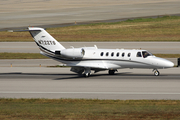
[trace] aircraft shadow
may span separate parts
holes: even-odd
[[[30,78],[37,79],[43,79],[60,80],[77,79],[81,79],[85,78],[89,79],[93,78],[92,79],[96,78],[97,79],[134,79],[132,78],[137,79],[139,78],[144,79],[149,79],[147,78],[152,79],[154,76],[155,78],[157,77],[152,74],[135,74],[131,72],[127,72],[115,73],[114,75],[104,74],[106,73],[101,73],[93,74],[89,77],[80,76],[76,74],[65,74],[57,73],[59,74],[55,73],[56,74],[52,73],[51,74],[47,73],[26,73],[16,72],[13,72],[9,73],[0,73],[0,79],[5,78],[14,79],[12,78],[30,79],[28,78],[32,79]],[[159,75],[161,76],[157,76],[159,77],[170,76],[168,75]]]
[[[78,79],[85,78],[89,79],[93,78],[94,80],[94,78],[99,79],[129,79],[135,77],[143,77],[144,79],[148,77],[156,77],[152,74],[153,75],[147,74],[133,74],[130,72],[125,72],[121,73],[117,73],[113,75],[105,74],[93,74],[89,77],[87,77],[75,75],[72,77],[63,77],[54,79],[54,80],[58,80],[73,79]]]
[[[50,79],[55,80],[53,79],[59,78],[59,76],[63,77],[65,79],[72,79],[79,78],[79,76],[75,74],[60,74],[62,73],[58,74],[60,73],[56,74],[57,73],[53,74],[55,73],[48,74],[50,73],[28,73],[16,72],[13,72],[9,73],[0,73],[0,79],[6,78],[7,79],[19,78],[22,79]],[[69,77],[70,76],[72,77]]]

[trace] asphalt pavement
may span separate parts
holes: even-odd
[[[73,98],[96,99],[114,99],[127,100],[132,99],[136,100],[141,99],[167,99],[180,100],[180,88],[179,90],[180,84],[180,68],[174,68],[158,70],[162,73],[160,76],[154,76],[151,69],[122,69],[118,70],[119,72],[114,75],[108,75],[107,71],[96,73],[87,78],[83,77],[79,77],[79,76],[69,71],[71,68],[57,68],[35,67],[1,67],[0,72],[0,97],[3,98],[46,98],[50,99],[57,98],[57,99],[62,98]]]
[[[29,26],[53,27],[57,27],[57,26],[61,27],[65,26],[70,25],[70,26],[78,24],[88,23],[104,21],[104,22],[121,21],[127,19],[131,19],[139,17],[145,17],[149,16],[156,17],[163,15],[180,15],[180,0],[150,0],[146,1],[142,0],[110,0],[112,1],[104,0],[95,0],[91,1],[87,0],[49,0],[26,0],[20,1],[4,0],[0,2],[0,30],[6,30],[18,28],[26,28]]]

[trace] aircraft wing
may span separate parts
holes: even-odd
[[[80,63],[82,64],[67,64],[67,66],[77,67],[90,68],[93,70],[94,69],[100,69],[104,70],[113,69],[117,69],[121,67],[121,66],[115,64],[109,63],[88,63],[90,64],[84,63],[85,64]]]

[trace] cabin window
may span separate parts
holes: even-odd
[[[148,57],[149,56],[153,56],[150,52],[146,51],[142,51],[142,54],[144,58]]]
[[[137,57],[142,57],[141,52],[137,52],[136,58]]]
[[[122,57],[126,56],[125,55],[125,53],[122,53]]]
[[[132,56],[131,55],[131,53],[128,53],[128,57]]]
[[[107,52],[106,55],[107,56],[110,54]]]
[[[102,51],[100,55],[103,56],[104,53]]]
[[[112,58],[114,56],[114,52],[112,52],[111,54]]]
[[[119,57],[119,52],[115,55],[118,57]]]

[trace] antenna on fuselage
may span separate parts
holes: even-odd
[[[96,45],[93,46],[97,49],[98,49]]]

